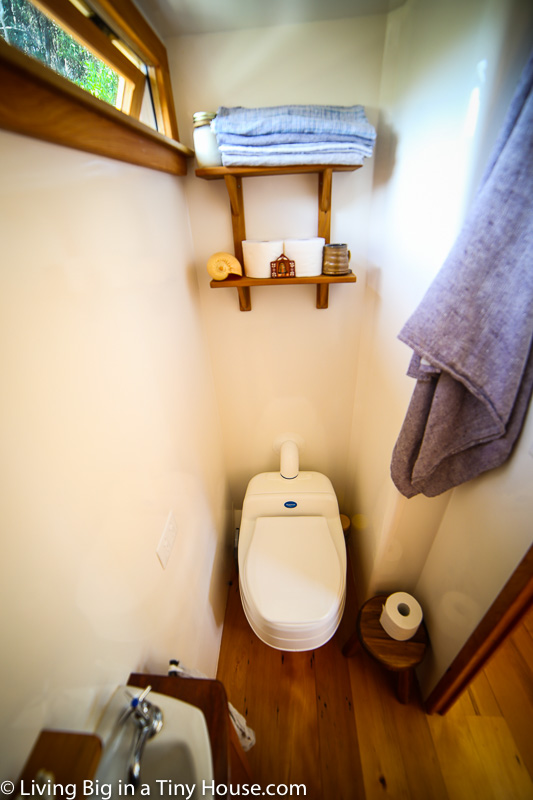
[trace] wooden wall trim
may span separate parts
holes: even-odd
[[[12,131],[62,145],[177,175],[185,175],[187,171],[187,158],[193,155],[193,151],[181,144],[155,131],[100,100],[4,42],[0,38],[0,127]]]
[[[533,547],[531,547],[486,614],[445,673],[426,700],[425,707],[427,712],[444,714],[451,706],[527,612],[533,604]]]

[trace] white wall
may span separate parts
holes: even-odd
[[[414,383],[405,374],[411,353],[396,336],[442,264],[458,232],[462,220],[475,151],[473,135],[466,123],[473,90],[480,87],[479,64],[488,54],[481,23],[488,4],[484,1],[437,3],[432,0],[412,0],[389,15],[380,96],[380,125],[372,203],[372,231],[365,302],[362,355],[352,430],[351,481],[356,522],[356,559],[362,594],[367,597],[393,583],[406,590],[413,589],[434,536],[448,496],[434,500],[418,497],[408,502],[395,490],[389,475],[390,458]]]
[[[0,132],[2,175],[0,190],[0,373],[2,377],[0,425],[0,513],[2,532],[1,617],[0,621],[2,702],[0,774],[15,778],[42,726],[82,728],[114,687],[136,670],[166,673],[170,657],[214,676],[223,620],[228,572],[230,506],[221,449],[220,422],[203,331],[199,321],[199,298],[183,179]],[[166,571],[162,570],[155,551],[169,511],[174,510],[179,533]]]
[[[529,415],[517,446],[510,460],[503,466],[486,474],[454,491],[420,577],[415,588],[415,594],[423,605],[428,626],[432,633],[432,647],[420,670],[420,681],[426,695],[433,689],[436,683],[490,607],[492,603],[531,546],[533,540],[531,520],[533,515],[533,407]]]
[[[273,450],[274,439],[288,431],[297,434],[306,442],[301,453],[301,468],[322,471],[330,477],[343,504],[350,428],[356,380],[360,325],[363,312],[364,280],[360,270],[365,261],[373,164],[370,159],[360,171],[333,175],[332,241],[348,242],[352,255],[352,267],[360,283],[330,287],[329,310],[317,310],[315,287],[304,286],[251,288],[252,312],[240,313],[236,291],[211,290],[205,264],[211,254],[220,250],[233,251],[229,202],[223,182],[201,181],[192,174],[186,180],[201,300],[214,370],[217,397],[223,424],[224,445],[233,501],[240,509],[248,480],[259,471],[278,469],[279,457]],[[386,15],[337,21],[187,37],[167,41],[177,105],[181,134],[186,143],[192,143],[192,116],[195,111],[216,109],[221,105],[261,106],[288,103],[364,104],[371,122],[377,122],[377,107]],[[244,180],[247,238],[302,238],[317,235],[317,176],[250,178]]]
[[[470,200],[528,54],[532,17],[530,5],[499,0],[437,3],[432,0],[411,0],[389,15],[380,96],[380,138],[375,161],[372,221],[361,350],[352,429],[350,487],[347,491],[355,530],[352,542],[361,600],[379,591],[407,590],[419,597],[425,610],[433,647],[422,682],[426,693],[441,675],[531,543],[532,496],[525,491],[524,477],[531,473],[527,434],[509,468],[436,498],[403,498],[393,486],[389,472],[391,456],[415,383],[405,375],[412,352],[395,338],[442,264],[460,228]],[[465,593],[469,575],[474,575],[468,622],[444,633],[438,618],[443,597],[458,591]],[[493,522],[487,530],[487,514]]]

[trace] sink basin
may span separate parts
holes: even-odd
[[[194,800],[211,796],[210,789],[214,780],[210,742],[205,717],[201,710],[180,700],[151,691],[145,699],[162,710],[163,716],[163,726],[160,732],[146,742],[141,760],[140,782],[136,794],[159,798],[165,796],[185,797]],[[124,719],[133,697],[138,697],[143,690],[133,687],[117,687],[94,730],[103,742],[103,753],[95,778],[95,796],[114,798],[126,794],[126,786],[129,782],[127,770],[138,728],[131,715]]]

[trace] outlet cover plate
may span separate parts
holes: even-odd
[[[163,569],[165,569],[169,560],[177,533],[177,523],[173,511],[170,511],[162,534],[158,545],[156,551]]]

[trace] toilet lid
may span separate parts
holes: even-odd
[[[281,623],[308,623],[327,618],[333,608],[338,608],[338,599],[343,587],[343,580],[339,558],[325,517],[284,517],[261,517],[257,519],[245,566],[245,576],[249,597],[265,620]]]

